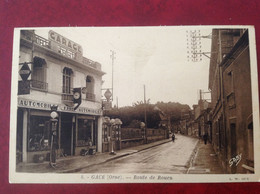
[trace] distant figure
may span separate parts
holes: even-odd
[[[172,140],[174,143],[175,137],[174,132],[172,135]]]
[[[203,136],[205,146],[207,144],[208,134],[206,132]]]

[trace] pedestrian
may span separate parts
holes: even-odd
[[[172,135],[172,140],[174,143],[175,137],[174,132]]]
[[[207,144],[208,134],[206,132],[203,136],[205,146]]]

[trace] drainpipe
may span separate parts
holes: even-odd
[[[224,88],[223,71],[223,67],[220,66],[220,65],[222,61],[222,43],[221,38],[222,40],[221,34],[221,30],[219,30],[219,63],[218,68],[219,66],[220,83],[221,102],[223,111],[223,118],[224,136],[225,145],[224,149],[225,153],[225,170],[227,173],[227,160],[228,162],[227,155],[227,146],[226,142],[227,142],[226,128],[226,124],[225,107],[225,101]]]

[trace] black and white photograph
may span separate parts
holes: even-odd
[[[254,26],[158,26],[156,27],[81,27],[37,28],[18,28],[14,29],[12,73],[12,87],[10,119],[10,129],[9,180],[14,183],[132,183],[213,182],[248,182],[259,181],[259,151],[260,147],[258,83]]]

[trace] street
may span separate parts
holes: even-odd
[[[176,135],[175,142],[170,142],[148,149],[125,157],[114,160],[109,162],[82,169],[79,173],[161,173],[180,174],[187,173],[188,167],[192,153],[198,141],[198,139],[180,135]]]

